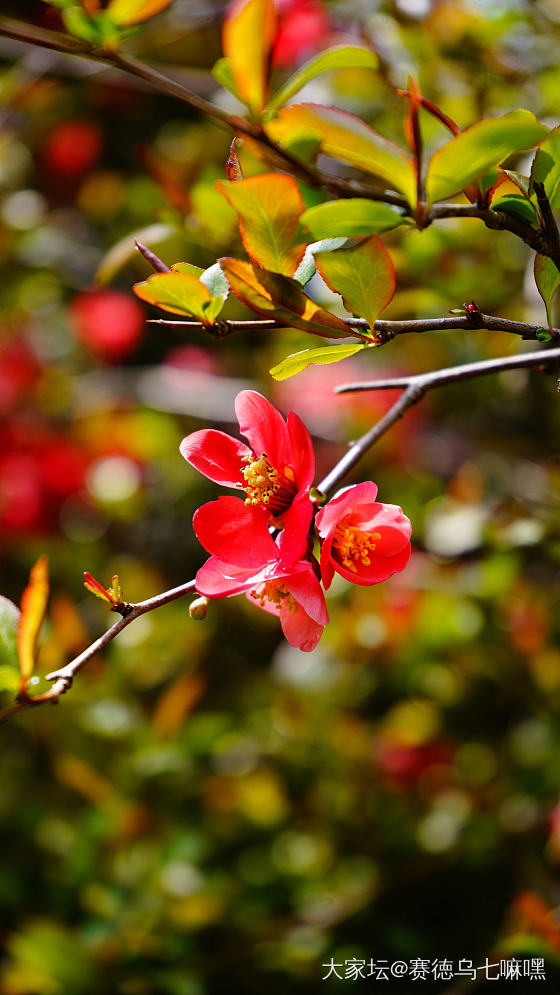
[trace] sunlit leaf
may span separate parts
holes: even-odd
[[[219,182],[217,187],[238,214],[241,236],[248,255],[262,267],[289,276],[293,274],[304,254],[306,244],[297,240],[299,220],[305,206],[295,179],[283,174],[264,174],[236,182]]]
[[[207,314],[211,299],[211,294],[207,288],[194,273],[175,271],[170,273],[160,273],[152,275],[146,280],[133,286],[134,293],[143,300],[172,313],[193,316],[200,320],[211,324],[213,320]]]
[[[104,285],[110,282],[119,270],[134,258],[137,252],[135,240],[151,246],[155,246],[165,241],[176,234],[176,229],[171,224],[157,223],[137,230],[128,234],[115,243],[102,259],[95,276],[96,283]]]
[[[224,55],[229,61],[229,68],[234,85],[239,95],[252,111],[258,114],[266,104],[268,93],[269,56],[275,33],[275,13],[273,0],[237,0],[229,9],[224,22],[222,43]]]
[[[295,327],[329,338],[348,337],[351,333],[343,321],[322,308],[304,294],[299,284],[291,278],[259,269],[256,273],[250,263],[232,258],[221,258],[220,263],[236,296],[251,309],[265,318],[273,319],[285,327]]]
[[[125,27],[140,23],[159,13],[171,5],[174,0],[112,0],[107,9],[107,13],[113,22],[120,27]]]
[[[275,111],[288,101],[311,80],[324,72],[349,68],[368,68],[373,70],[377,69],[379,62],[376,54],[372,51],[363,47],[351,46],[338,46],[327,50],[308,61],[295,72],[272,97],[267,106],[267,111]]]
[[[5,597],[0,596],[0,664],[7,665],[18,665],[17,641],[17,634],[20,615],[20,611],[14,603]]]
[[[316,272],[315,253],[322,251],[331,251],[340,248],[347,243],[347,239],[343,237],[341,238],[329,238],[321,239],[308,245],[302,260],[293,276],[301,286],[305,286]]]
[[[391,257],[378,237],[373,236],[356,246],[331,252],[317,253],[315,257],[318,270],[330,289],[340,294],[347,310],[366,319],[372,332],[377,318],[392,299],[395,288],[395,272]]]
[[[42,555],[37,561],[31,570],[28,585],[23,593],[21,601],[21,612],[19,620],[17,638],[17,648],[21,677],[21,692],[25,691],[27,683],[33,672],[35,664],[40,633],[45,616],[49,591],[48,564],[48,556]]]
[[[325,154],[352,164],[358,168],[381,178],[389,188],[401,191],[414,206],[416,197],[416,182],[412,159],[399,147],[377,133],[358,117],[343,110],[316,104],[302,103],[281,110],[277,118],[267,123],[264,129],[271,138],[282,145],[289,145],[293,153],[295,140],[318,137],[321,143],[321,151]]]
[[[549,328],[552,328],[552,302],[556,292],[560,284],[560,274],[554,262],[548,257],[540,254],[536,254],[534,262],[534,275],[537,288],[546,308],[547,317]]]
[[[229,284],[221,268],[219,263],[215,263],[204,271],[200,276],[200,281],[206,286],[213,298],[221,298],[224,302],[227,298],[230,290]]]
[[[514,152],[534,146],[547,134],[548,129],[538,121],[531,112],[522,109],[513,111],[498,118],[490,118],[474,124],[449,141],[434,153],[428,164],[426,182],[426,191],[429,202],[433,202],[455,194],[482,175],[492,166],[496,166]]]
[[[365,343],[356,343],[352,344],[337,344],[310,350],[305,350],[289,356],[268,371],[274,379],[278,381],[284,380],[302,371],[311,365],[327,365],[336,363],[351,356],[364,349],[370,347]]]
[[[402,214],[387,205],[362,198],[350,198],[317,205],[306,210],[299,220],[310,233],[315,240],[337,236],[353,236],[370,235],[393,229],[407,222]]]
[[[171,272],[190,274],[200,279],[204,271],[203,268],[188,262],[179,262],[171,265]]]
[[[530,181],[530,191],[534,198],[534,181],[543,183],[545,192],[553,212],[560,207],[560,126],[551,131],[541,143],[538,149],[532,165]]]

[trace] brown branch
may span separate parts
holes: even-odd
[[[121,631],[138,617],[195,591],[195,581],[193,580],[141,602],[126,606],[126,612],[96,640],[81,653],[62,668],[47,675],[46,679],[53,682],[53,686],[47,691],[35,696],[20,695],[17,701],[0,713],[0,724],[26,708],[50,703],[55,704],[71,687],[75,676],[91,659],[95,655],[112,641]]]
[[[383,344],[402,334],[449,330],[482,330],[501,331],[517,335],[526,340],[537,340],[537,332],[545,326],[520,322],[485,314],[477,309],[471,314],[438,318],[399,320],[390,320],[378,319],[375,323],[375,331]],[[222,320],[215,323],[219,327],[221,336],[244,331],[267,331],[287,327],[271,318],[261,320]],[[199,320],[148,319],[148,323],[194,329],[207,328]],[[354,329],[368,330],[368,323],[362,318],[350,318],[345,320],[350,335],[355,334]],[[560,335],[560,329],[552,329],[552,335]]]

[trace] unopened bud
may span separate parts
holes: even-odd
[[[317,488],[311,486],[309,493],[309,499],[313,505],[320,506],[324,504],[326,500],[326,494],[321,491]]]
[[[202,620],[206,617],[209,599],[203,596],[201,596],[192,602],[189,607],[189,614],[191,618],[198,620]]]

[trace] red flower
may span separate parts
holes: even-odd
[[[224,561],[238,563],[226,553],[232,541],[236,550],[246,543],[250,562],[238,565],[250,566],[264,561],[256,543],[255,557],[251,555],[254,544],[253,533],[264,537],[270,523],[284,530],[280,546],[280,557],[283,564],[291,566],[304,555],[313,509],[308,495],[315,469],[311,437],[300,420],[292,411],[285,422],[280,413],[263,397],[254,391],[243,391],[236,397],[235,408],[241,432],[248,440],[251,448],[222,432],[215,430],[200,430],[182,440],[180,450],[185,459],[208,478],[222,485],[245,490],[245,502],[230,497],[228,508],[230,520],[223,524],[223,545],[214,552]],[[208,537],[215,547],[215,528]]]
[[[222,550],[235,561],[227,562],[213,554],[196,574],[196,587],[198,592],[207,597],[227,597],[246,592],[249,599],[265,610],[279,617],[284,634],[291,645],[308,652],[315,648],[329,619],[323,593],[312,561],[304,559],[289,567],[283,564],[281,556],[282,534],[275,543],[262,519],[255,531],[250,508],[245,509],[245,522],[231,519],[232,506],[240,503],[234,497],[223,497],[200,507],[194,515],[193,524],[199,541],[210,550]]]
[[[322,541],[321,560],[321,573],[325,588],[330,587],[335,571],[354,583],[365,585],[377,584],[403,569],[409,558],[411,550],[410,542],[411,526],[400,507],[376,502],[377,486],[372,482],[365,482],[349,488],[332,500],[316,516],[316,527]]]
[[[318,0],[276,0],[278,23],[272,57],[273,66],[290,66],[324,47],[325,41],[331,30],[329,15],[327,11]]]

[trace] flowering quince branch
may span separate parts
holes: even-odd
[[[482,330],[501,331],[520,336],[524,340],[538,340],[538,334],[542,329],[542,325],[526,323],[486,314],[476,308],[474,312],[469,312],[464,315],[422,319],[398,320],[376,319],[375,330],[379,344],[384,344],[403,334],[452,330]],[[222,336],[245,331],[267,331],[286,327],[281,323],[268,318],[261,320],[219,320],[214,324],[220,327]],[[204,324],[197,320],[148,319],[148,324],[167,325],[185,328],[205,328]],[[368,324],[364,319],[350,318],[344,320],[349,327],[349,335],[354,328],[367,330]],[[553,337],[560,336],[560,329],[554,328],[549,331]]]
[[[0,35],[25,43],[102,62],[142,80],[160,92],[180,100],[217,123],[226,127],[259,143],[264,150],[271,154],[277,166],[315,187],[323,189],[345,198],[360,197],[402,208],[412,217],[416,216],[405,197],[392,191],[376,188],[357,180],[334,176],[303,162],[272,140],[259,123],[237,115],[231,115],[178,82],[164,75],[154,68],[132,57],[110,48],[101,48],[68,34],[37,27],[24,22],[2,17],[0,21]],[[481,203],[473,204],[438,203],[422,211],[421,227],[425,228],[434,221],[457,217],[478,218],[491,230],[508,230],[520,238],[538,253],[550,256],[560,269],[560,244],[555,223],[546,217],[544,230],[536,228],[511,215]]]

